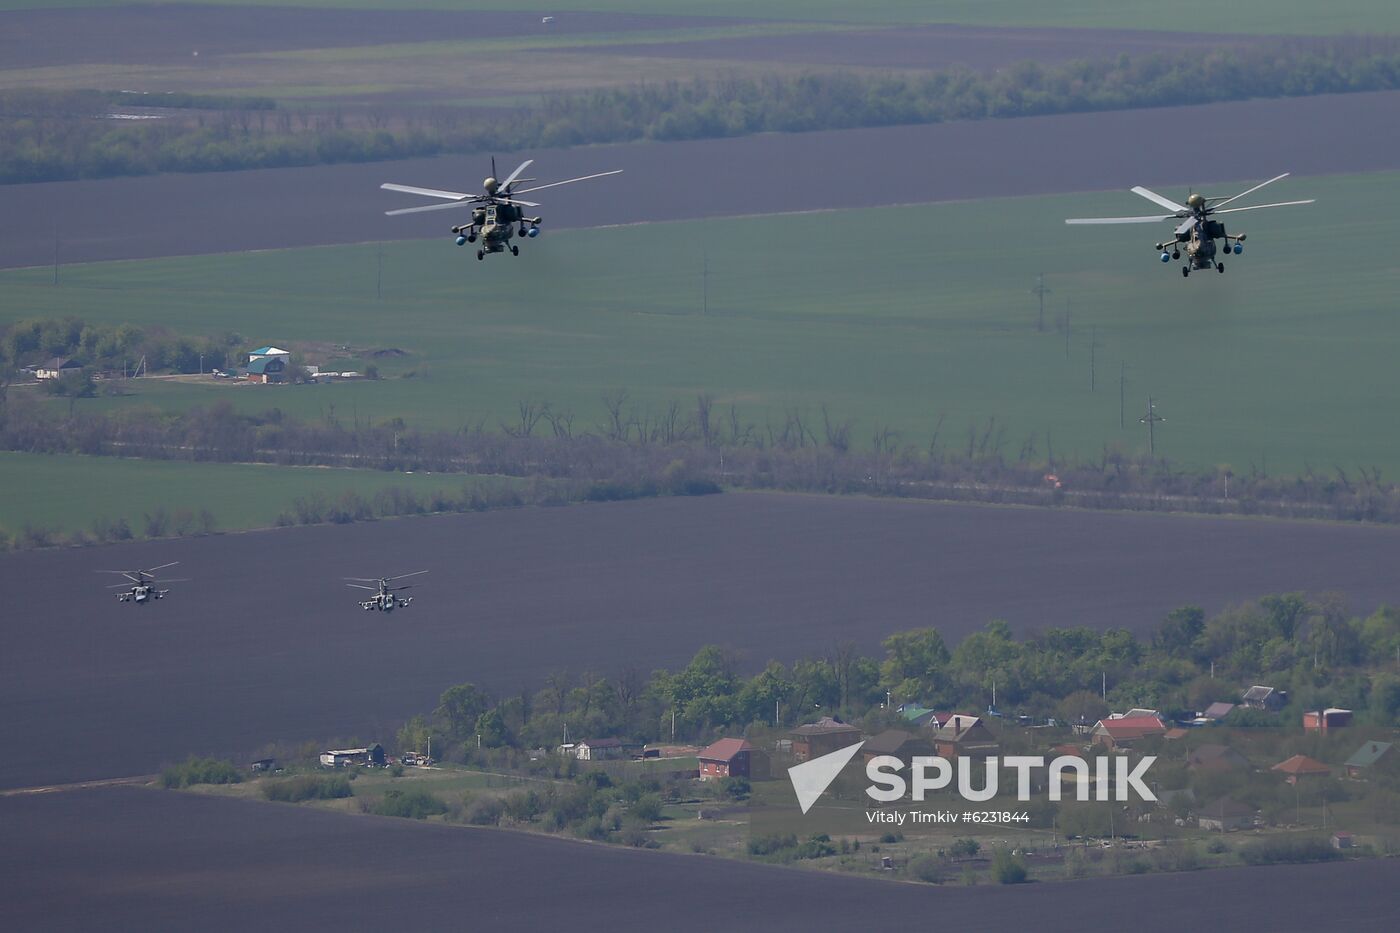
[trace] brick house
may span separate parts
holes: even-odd
[[[1145,716],[1102,720],[1095,725],[1091,733],[1091,741],[1110,749],[1129,748],[1144,739],[1164,736],[1167,731],[1159,717],[1149,715]]]
[[[726,738],[717,741],[698,753],[700,780],[715,780],[730,777],[741,777],[749,779],[765,779],[768,775],[767,756],[745,739]]]
[[[798,762],[803,762],[855,744],[861,740],[861,733],[859,729],[832,717],[824,717],[816,722],[800,726],[790,731],[793,755]]]

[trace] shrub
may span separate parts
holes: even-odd
[[[1000,884],[1017,884],[1026,882],[1028,878],[1028,872],[1023,859],[1005,847],[996,849],[993,858],[991,872],[993,878]]]
[[[371,812],[383,816],[390,816],[413,819],[425,819],[429,816],[446,813],[448,808],[444,802],[427,791],[391,789],[372,807]]]
[[[501,800],[494,796],[481,796],[471,800],[465,810],[465,821],[474,825],[498,825],[505,814],[505,807]]]
[[[232,763],[220,759],[192,757],[180,764],[166,769],[162,775],[162,785],[167,788],[178,788],[200,784],[231,784],[241,782],[242,776]]]
[[[909,862],[909,870],[911,875],[921,881],[934,884],[944,882],[946,875],[943,864],[936,858],[929,856],[919,856]]]
[[[282,780],[267,782],[261,788],[263,796],[268,800],[293,803],[314,799],[338,799],[352,796],[353,792],[349,779],[344,776],[329,776],[303,775]]]
[[[1326,861],[1341,858],[1341,853],[1330,846],[1326,841],[1319,838],[1280,838],[1260,841],[1240,848],[1240,856],[1245,863],[1251,865],[1262,865],[1284,863],[1297,863]]]

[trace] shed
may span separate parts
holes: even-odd
[[[621,740],[616,738],[604,738],[581,741],[573,745],[572,753],[578,760],[611,760],[625,757],[626,753],[625,747]]]
[[[248,381],[261,384],[285,382],[287,366],[286,357],[272,356],[251,359],[247,367]]]
[[[1305,731],[1325,732],[1331,729],[1342,728],[1350,725],[1352,720],[1352,710],[1338,708],[1328,708],[1305,712],[1303,716],[1302,724]]]
[[[72,358],[62,357],[55,357],[35,368],[35,377],[40,380],[52,380],[61,378],[65,374],[82,370],[82,364]]]
[[[1209,705],[1202,713],[1202,718],[1216,722],[1223,720],[1235,709],[1235,703],[1217,702]]]

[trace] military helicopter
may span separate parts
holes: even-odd
[[[394,581],[429,572],[425,570],[386,578],[348,578],[348,586],[372,591],[374,595],[358,604],[366,611],[375,610],[389,612],[397,608],[406,608],[412,601],[413,597],[403,597],[394,595],[399,591],[412,588],[413,584],[398,586],[389,586]]]
[[[1292,201],[1223,209],[1227,205],[1286,177],[1290,174],[1284,173],[1231,197],[1206,197],[1198,193],[1191,193],[1183,205],[1141,186],[1131,188],[1132,192],[1174,213],[1147,216],[1077,219],[1067,219],[1066,224],[1111,224],[1152,223],[1168,220],[1181,220],[1173,240],[1156,244],[1162,263],[1181,258],[1181,249],[1184,244],[1188,261],[1182,267],[1182,277],[1189,276],[1191,271],[1215,268],[1219,274],[1225,271],[1224,263],[1217,256],[1216,239],[1225,241],[1220,254],[1242,254],[1246,234],[1229,235],[1221,221],[1212,219],[1214,215],[1276,207],[1312,204],[1315,199]]]
[[[482,245],[477,251],[477,260],[483,260],[486,254],[508,251],[513,255],[518,255],[520,247],[510,242],[513,236],[533,238],[539,235],[540,217],[527,217],[521,209],[539,207],[539,203],[518,199],[516,195],[621,173],[617,170],[537,186],[514,191],[514,185],[537,180],[520,176],[534,161],[524,161],[503,181],[498,181],[494,157],[492,157],[492,174],[481,183],[485,193],[481,195],[386,183],[381,185],[381,189],[436,198],[447,199],[449,203],[399,209],[387,211],[385,216],[392,216],[446,209],[466,205],[472,205],[472,218],[469,224],[451,227],[458,246],[477,242],[479,235]]]
[[[111,585],[107,588],[121,588],[126,591],[116,594],[119,601],[140,604],[164,598],[170,589],[158,589],[155,584],[155,572],[175,565],[179,562],[172,562],[145,570],[135,570],[97,571],[103,573],[112,573],[124,575],[130,582]],[[167,583],[185,581],[179,580],[166,580]]]

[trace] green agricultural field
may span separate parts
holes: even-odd
[[[349,491],[369,498],[382,489],[398,487],[425,497],[439,491],[456,494],[474,478],[447,474],[407,474],[339,469],[250,465],[199,464],[170,461],[146,461],[0,452],[0,487],[7,491],[0,499],[0,531],[13,536],[27,525],[62,533],[89,530],[94,518],[125,519],[135,535],[143,536],[147,516],[163,508],[169,515],[184,509],[196,514],[205,508],[212,514],[220,532],[272,526],[280,513],[290,509],[295,499],[319,495],[332,502]],[[100,469],[101,483],[92,481]]]
[[[1250,33],[1335,33],[1400,32],[1400,7],[1388,0],[1341,0],[1326,4],[1302,0],[1236,0],[1227,4],[1210,0],[1184,0],[1170,5],[1146,0],[1063,0],[1054,4],[1032,0],[872,0],[855,4],[839,0],[576,0],[522,0],[517,4],[498,0],[410,0],[404,4],[386,0],[297,0],[296,6],[346,9],[533,10],[554,15],[585,11],[871,23],[957,23],[979,25],[1114,28]],[[0,9],[70,6],[83,7],[124,5],[130,0],[0,0]],[[286,0],[179,0],[185,2],[261,6],[287,6]]]
[[[132,381],[129,396],[78,401],[79,407],[182,407],[226,399],[247,412],[276,407],[302,418],[394,418],[446,429],[511,422],[522,399],[576,413],[575,431],[601,423],[604,396],[625,388],[639,413],[708,393],[760,429],[797,409],[821,435],[821,405],[863,445],[885,426],[922,449],[941,419],[940,447],[959,449],[994,418],[1009,458],[1029,444],[1039,455],[1096,459],[1106,447],[1145,450],[1147,434],[1137,421],[1151,393],[1159,402],[1158,452],[1183,465],[1286,472],[1379,467],[1391,477],[1400,469],[1400,439],[1381,415],[1400,406],[1394,363],[1400,343],[1397,313],[1400,174],[1290,179],[1272,189],[1279,198],[1317,197],[1318,205],[1237,216],[1250,238],[1225,275],[1198,273],[1186,281],[1151,248],[1170,226],[1066,228],[1063,217],[1141,213],[1146,203],[1122,192],[548,232],[513,258],[499,254],[482,263],[448,239],[64,267],[56,289],[46,268],[0,272],[0,322],[33,315],[77,315],[90,320],[160,324],[188,334],[238,331],[247,341],[404,350],[408,355],[379,363],[385,379],[323,386],[271,387]],[[1045,332],[1036,332],[1035,275],[1044,270],[1049,288]],[[1126,427],[1119,427],[1119,366],[1126,372]],[[375,298],[376,252],[382,249],[384,299]],[[702,314],[702,265],[708,256],[708,314]],[[1245,183],[1232,181],[1206,190],[1238,192]]]

